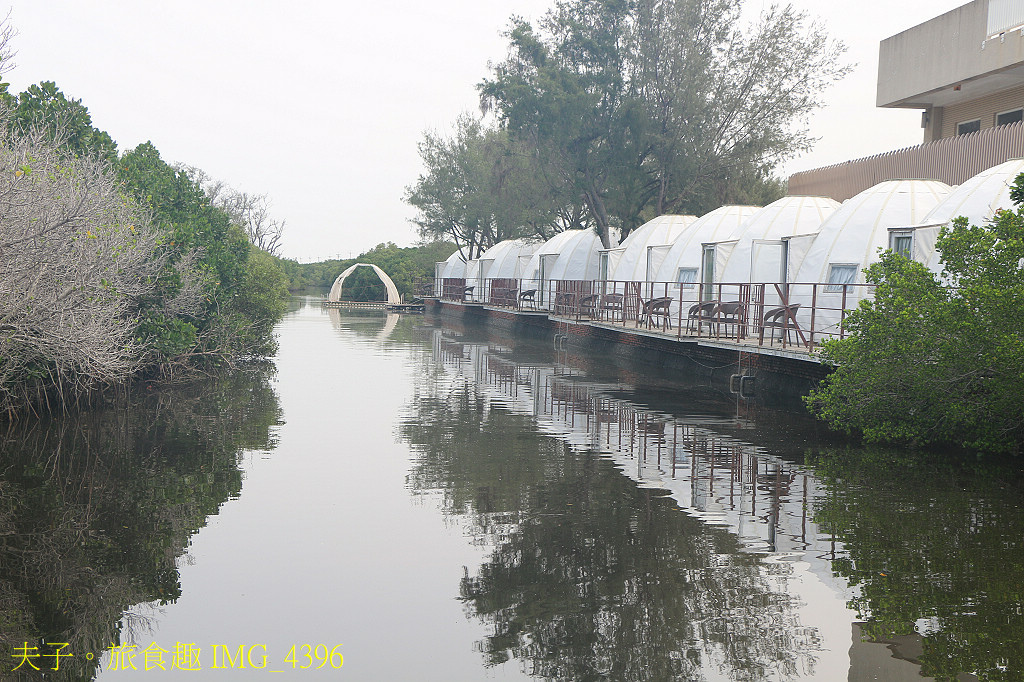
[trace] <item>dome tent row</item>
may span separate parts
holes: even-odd
[[[539,292],[538,302],[542,302],[547,290],[547,283],[555,281],[592,281],[600,279],[601,250],[603,246],[596,232],[584,229],[563,231],[542,244],[532,256],[524,269],[522,289],[533,289]],[[617,235],[613,232],[611,236],[613,242],[617,243]]]
[[[613,281],[651,281],[661,259],[677,238],[691,225],[699,219],[694,215],[662,215],[651,220],[631,232],[622,242],[619,247],[602,252],[601,279]]]
[[[472,300],[486,301],[488,289],[494,281],[505,281],[505,289],[509,286],[506,282],[520,279],[527,263],[534,252],[541,246],[539,242],[522,239],[500,241],[478,257],[467,262],[465,276],[466,286],[473,287]]]
[[[583,230],[566,231],[543,243],[518,241],[502,242],[466,266],[466,285],[479,287],[485,280],[503,276],[520,282],[523,289],[541,288],[551,282],[568,281],[650,283],[639,290],[642,296],[669,296],[678,301],[696,300],[698,288],[714,288],[723,301],[744,291],[738,287],[724,289],[724,284],[786,285],[785,290],[765,285],[764,305],[779,303],[767,299],[768,290],[787,291],[789,303],[800,303],[800,326],[810,325],[809,308],[816,307],[815,330],[826,333],[838,332],[843,308],[849,309],[870,294],[862,270],[879,259],[880,250],[891,248],[924,263],[935,272],[942,270],[934,244],[940,228],[963,214],[972,224],[984,224],[1000,209],[1013,207],[1008,194],[1016,176],[1024,171],[1024,160],[1014,159],[985,170],[955,188],[934,180],[888,180],[868,188],[842,204],[823,197],[787,196],[764,207],[723,206],[703,216],[661,215],[633,231],[620,245],[604,250],[593,231]],[[458,277],[457,265],[438,273]]]
[[[722,254],[723,265],[715,271],[715,282],[730,282],[769,283],[791,281],[792,276],[784,267],[789,268],[785,239],[799,235],[815,235],[825,220],[840,207],[840,203],[826,197],[798,196],[786,196],[764,207],[744,222],[738,232],[732,236],[732,243],[727,253]]]
[[[548,280],[594,280],[600,278],[600,253],[602,246],[599,236],[593,230],[568,230],[558,234],[542,244],[533,255],[524,272],[524,278],[536,282]],[[614,232],[611,240],[617,241]]]

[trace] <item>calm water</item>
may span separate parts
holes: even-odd
[[[1024,485],[1013,467],[943,464],[941,459],[830,443],[805,419],[737,402],[734,397],[669,376],[556,354],[550,347],[446,329],[420,317],[338,314],[303,302],[281,324],[276,371],[238,373],[177,389],[141,389],[127,404],[3,433],[0,515],[0,679],[185,679],[518,680],[819,680],[1024,679],[1024,514],[1019,506]]]

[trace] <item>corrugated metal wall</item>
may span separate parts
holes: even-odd
[[[987,20],[987,36],[992,36],[1019,26],[1024,25],[1024,5],[1018,0],[989,0]]]
[[[951,137],[916,146],[794,174],[789,179],[788,194],[793,195],[824,196],[843,201],[882,181],[897,179],[936,179],[951,185],[958,185],[980,172],[1012,158],[1024,157],[1024,121],[964,135]]]

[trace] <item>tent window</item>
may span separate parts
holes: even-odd
[[[829,264],[828,282],[824,289],[825,292],[842,292],[844,289],[843,285],[854,284],[859,266],[855,264]]]
[[[912,258],[913,236],[912,232],[906,231],[901,232],[890,232],[890,243],[889,248],[896,253],[908,259]]]
[[[696,268],[678,268],[676,281],[680,289],[693,289],[696,281],[698,269]]]

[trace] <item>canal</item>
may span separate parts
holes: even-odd
[[[181,387],[142,386],[128,398],[76,416],[12,426],[4,432],[0,503],[0,634],[5,680],[236,679],[469,680],[1024,680],[1024,523],[1019,466],[854,446],[826,435],[800,413],[788,414],[661,371],[568,356],[546,344],[490,336],[480,329],[454,329],[425,317],[322,310],[313,299],[298,300],[279,328],[280,350],[273,367],[230,373]]]

